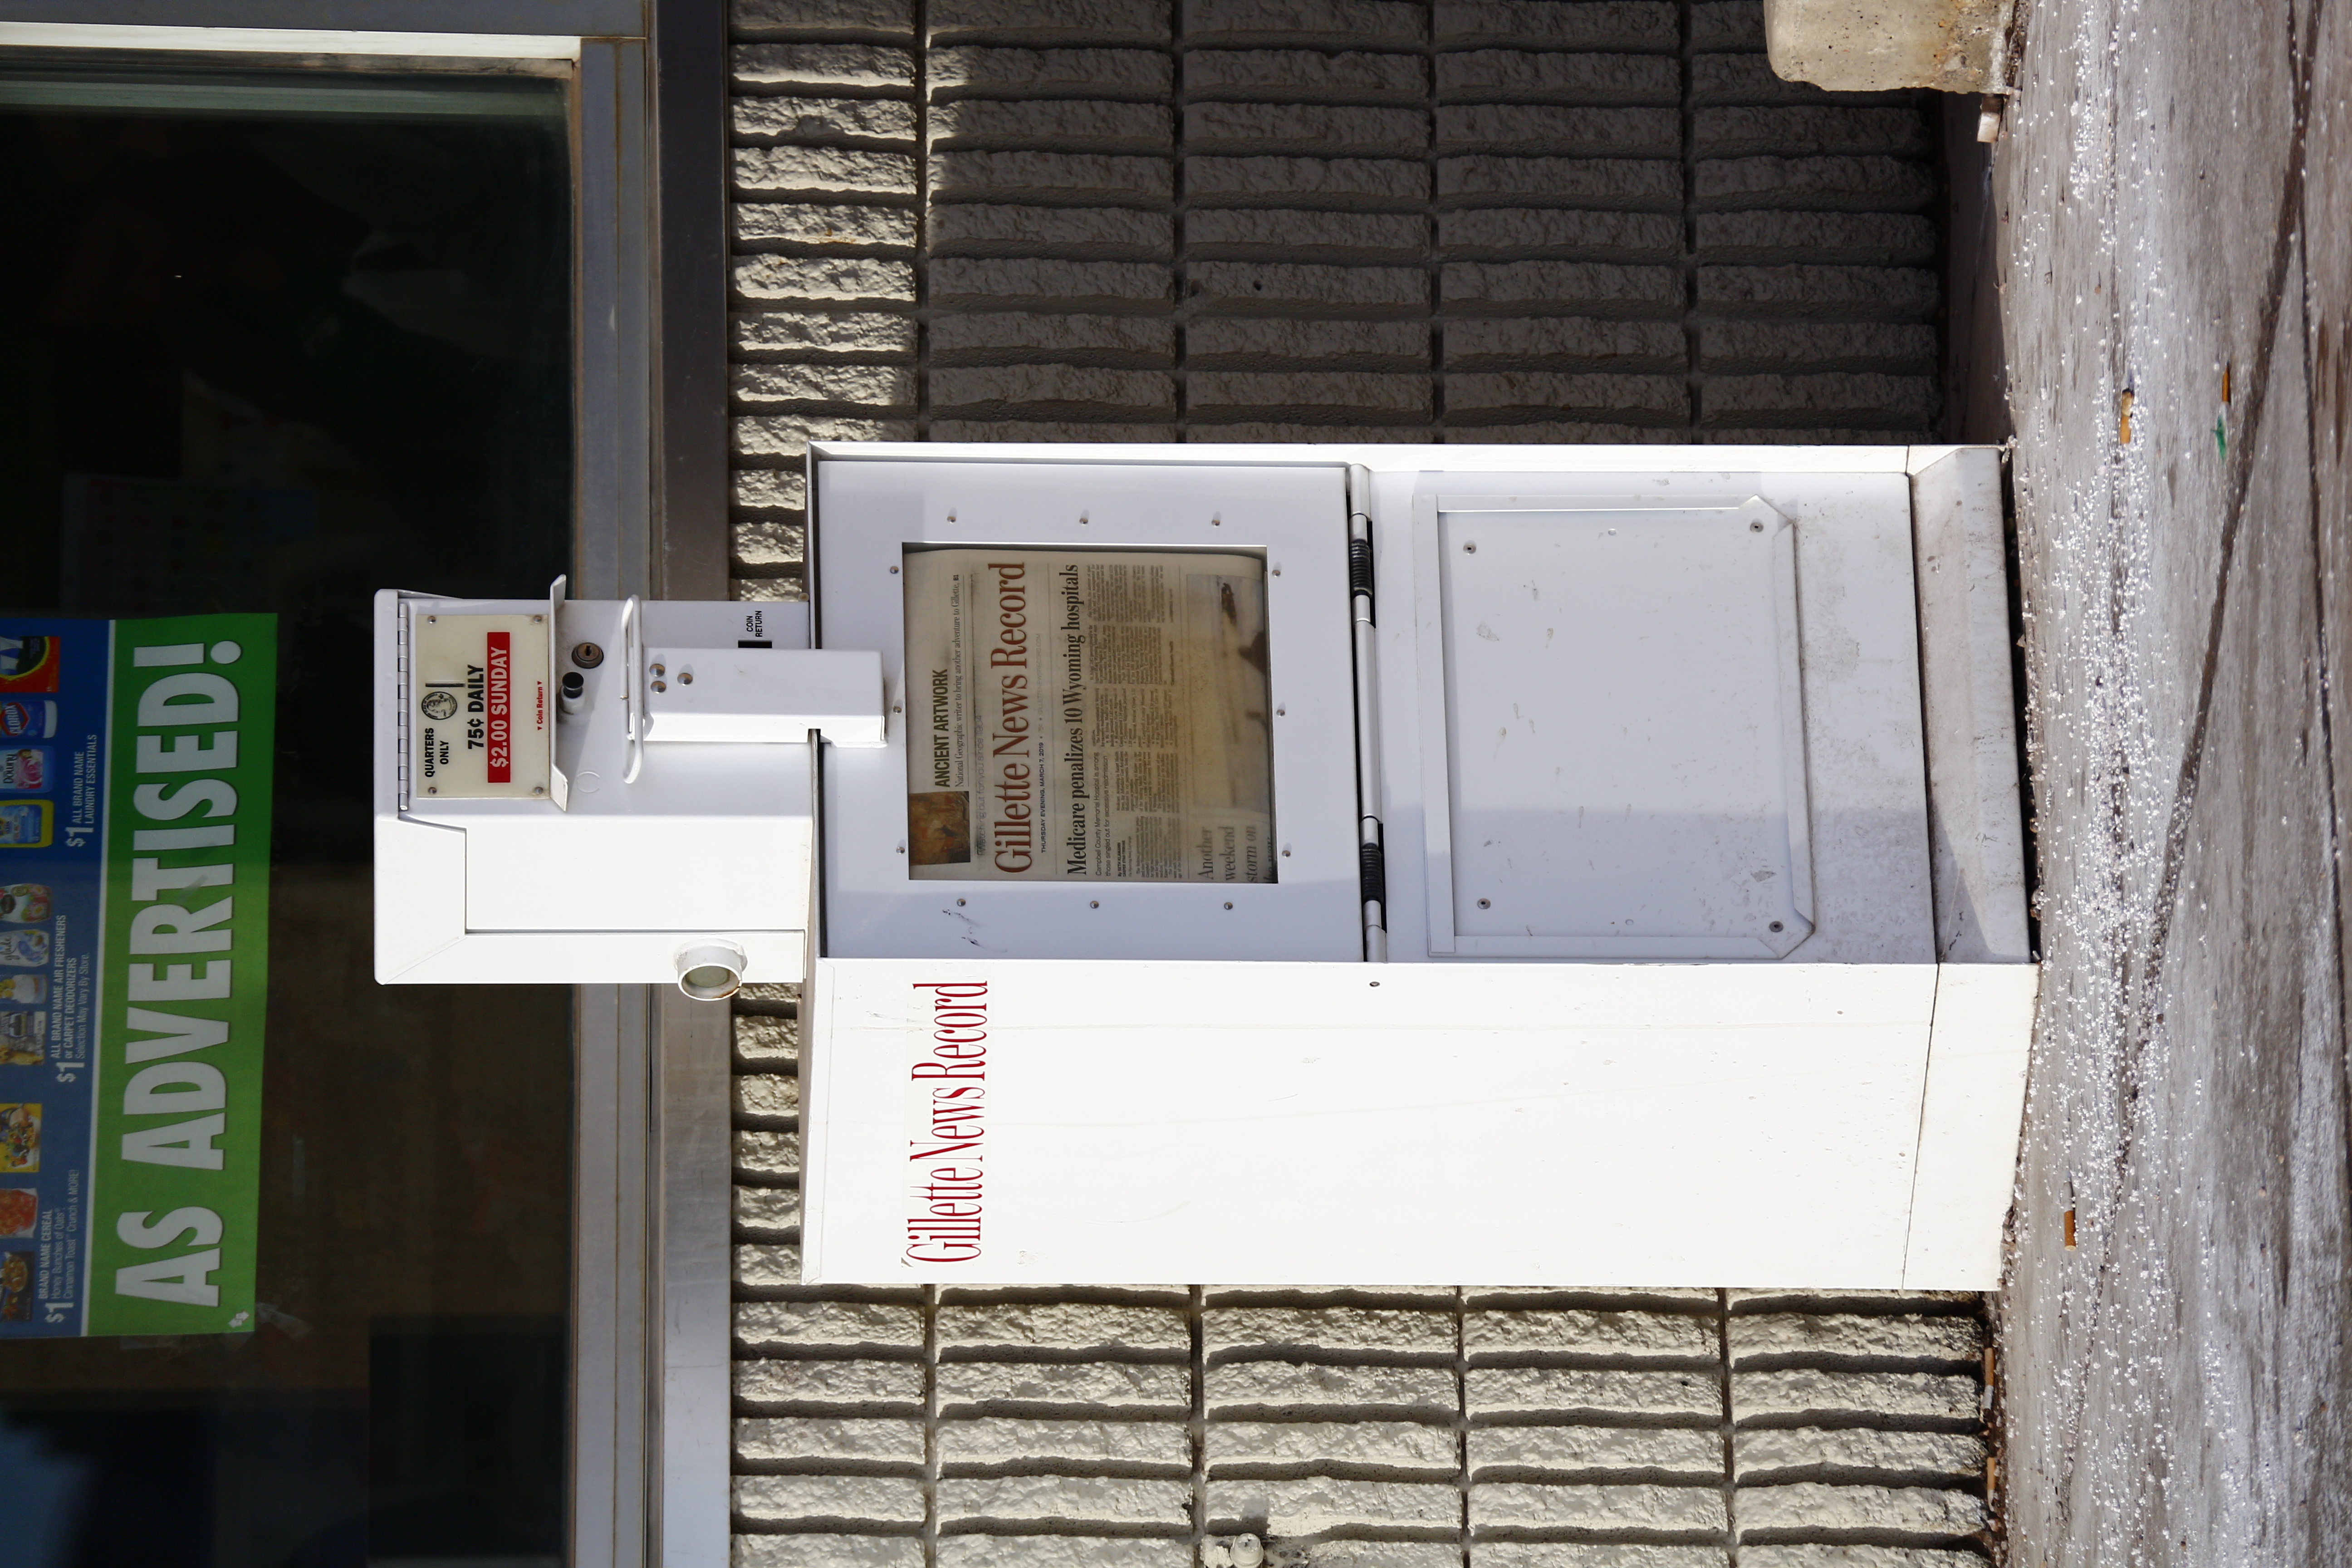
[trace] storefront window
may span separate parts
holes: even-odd
[[[256,1321],[249,1331],[156,1339],[0,1338],[0,1513],[31,1562],[327,1568],[424,1558],[553,1563],[562,1555],[573,1091],[571,993],[557,987],[378,987],[371,974],[369,595],[387,585],[467,595],[540,595],[572,559],[572,204],[566,80],[509,75],[158,71],[0,57],[0,158],[12,204],[0,261],[0,616],[273,612],[278,618],[275,790]]]

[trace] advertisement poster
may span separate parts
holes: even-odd
[[[958,548],[909,551],[905,564],[908,702],[908,858],[911,876],[929,879],[1275,881],[1265,562],[1251,554],[1168,552]]]
[[[226,615],[142,620],[0,620],[0,1337],[236,1332],[252,1327],[267,941],[276,660],[275,616]]]

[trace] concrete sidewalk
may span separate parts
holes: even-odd
[[[2112,0],[2042,0],[2027,13],[2020,91],[1994,159],[1993,202],[2012,412],[2046,963],[2010,1286],[2000,1306],[2008,1540],[2015,1564],[2338,1563],[2352,1559],[2352,1349],[2347,1349],[2347,1127],[2341,856],[2352,721],[2337,665],[2352,637],[2347,506],[2347,304],[2352,304],[2352,25],[2342,0],[2143,8]]]

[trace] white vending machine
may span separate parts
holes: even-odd
[[[1990,448],[812,446],[807,605],[476,602],[379,595],[378,973],[381,981],[663,981],[716,998],[744,980],[803,982],[804,1277],[813,1282],[1676,1285],[1979,1289],[1997,1284],[2033,1010],[1999,455]]]

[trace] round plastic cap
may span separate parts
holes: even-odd
[[[685,995],[697,1000],[725,1000],[740,989],[749,956],[737,943],[720,939],[709,939],[683,947],[677,955],[677,983]]]

